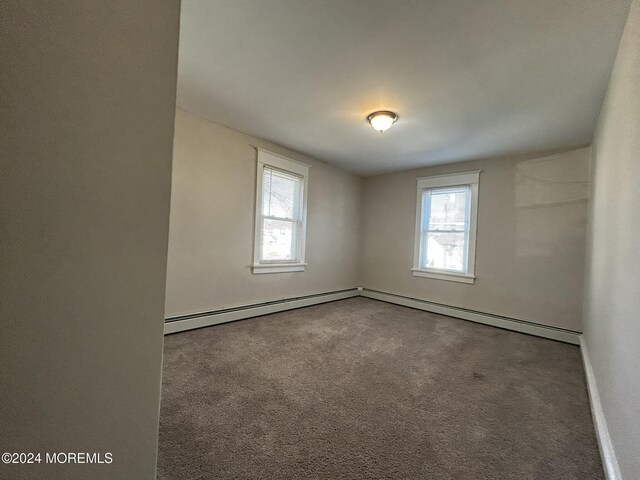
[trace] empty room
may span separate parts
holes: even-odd
[[[2,123],[0,331],[0,479],[577,479],[636,480],[640,474],[640,193],[640,0],[192,0],[157,2],[66,0],[59,2],[11,1],[2,4]]]

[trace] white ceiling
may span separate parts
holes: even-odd
[[[178,83],[178,105],[210,120],[305,153],[363,175],[494,155],[535,151],[590,143],[629,6],[629,0],[183,0]],[[401,117],[390,130],[380,135],[367,124],[366,115],[377,109],[393,110]]]

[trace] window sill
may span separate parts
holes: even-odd
[[[279,263],[268,264],[256,264],[252,265],[252,270],[253,274],[285,273],[290,272],[300,272],[305,271],[307,263],[293,263],[277,264]]]
[[[474,284],[475,280],[475,276],[473,275],[458,273],[438,271],[422,269],[418,269],[414,268],[412,271],[414,276],[456,282],[470,284]]]

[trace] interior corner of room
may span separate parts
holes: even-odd
[[[445,309],[451,315],[482,319],[553,335],[561,330],[575,344],[582,330],[581,321],[591,146],[467,161],[372,176],[359,176],[310,157],[230,129],[178,108],[176,118],[166,306],[167,330],[175,333],[178,325],[199,327],[211,322],[300,305],[304,296],[307,304],[335,299],[336,294],[352,296],[357,285],[365,288],[362,294],[394,301],[410,302],[421,307]],[[416,185],[417,178],[469,171],[482,171],[478,191],[477,231],[474,285],[417,276],[413,274]],[[310,165],[305,271],[259,276],[251,275],[255,225],[254,216],[257,150],[256,146]]]
[[[639,222],[633,212],[633,179],[638,177],[637,107],[640,58],[632,45],[639,42],[637,1],[622,38],[593,141],[581,141],[559,148],[538,149],[524,153],[483,155],[466,161],[400,169],[374,167],[368,170],[364,163],[331,162],[331,156],[316,157],[230,129],[205,118],[205,106],[199,115],[177,108],[166,305],[167,333],[357,296],[361,296],[570,343],[581,344],[597,433],[608,479],[633,478],[639,467],[631,452],[638,447],[639,428],[622,421],[640,406],[633,369],[638,366],[638,322],[633,310],[637,273],[632,237],[637,236]],[[250,273],[254,243],[256,146],[310,166],[305,271],[256,276]],[[414,269],[417,179],[479,170],[474,276],[470,282],[431,275],[420,276]],[[408,120],[401,110],[398,121],[384,135],[391,135]],[[184,104],[193,105],[188,85],[184,85]]]

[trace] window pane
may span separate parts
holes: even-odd
[[[433,232],[426,233],[426,253],[422,267],[423,268],[444,269],[462,272],[466,271],[465,262],[465,248],[466,232],[445,233]]]
[[[302,179],[298,177],[265,167],[263,174],[263,198],[262,203],[264,216],[271,217],[284,218],[293,220],[296,216],[296,205],[299,194]]]
[[[275,220],[263,218],[262,245],[262,260],[268,261],[271,260],[295,260],[295,244],[294,240],[295,226],[294,222],[282,220]]]
[[[435,189],[430,191],[431,200],[429,221],[427,230],[447,230],[464,231],[466,228],[468,199],[470,194],[468,186],[463,188],[445,189]]]

